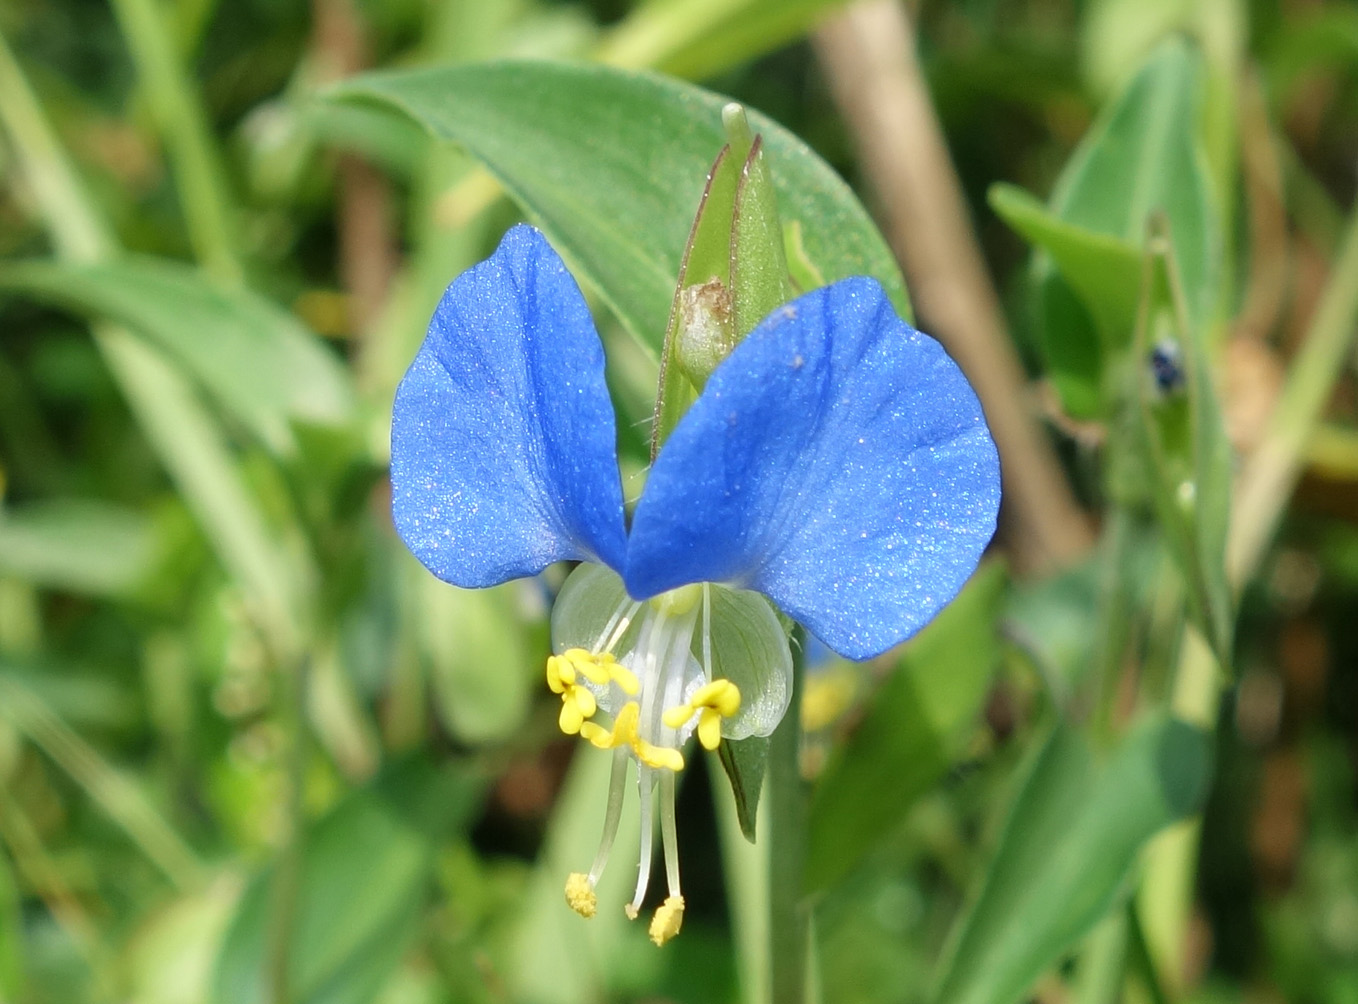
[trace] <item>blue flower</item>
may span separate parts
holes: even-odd
[[[523,224],[510,231],[492,257],[454,279],[436,310],[425,341],[397,392],[393,414],[391,474],[395,525],[410,549],[437,577],[462,587],[487,587],[564,560],[584,562],[566,583],[555,607],[548,684],[562,697],[561,728],[616,754],[602,849],[589,875],[572,875],[566,898],[588,916],[621,808],[627,762],[636,762],[643,817],[641,873],[629,916],[641,907],[650,866],[652,792],[657,786],[670,894],[651,923],[657,944],[677,932],[683,909],[674,837],[674,775],[683,766],[682,744],[695,730],[703,746],[772,732],[790,700],[792,661],[770,601],[848,659],[873,657],[912,635],[960,591],[993,534],[1000,495],[998,459],[979,404],[964,376],[938,343],[898,318],[877,281],[856,276],[806,294],[770,314],[715,370],[654,461],[628,530],[617,460],[615,419],[605,383],[603,350],[583,297],[561,260],[538,231]],[[609,729],[592,720],[601,709],[613,718]]]

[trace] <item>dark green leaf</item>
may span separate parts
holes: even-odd
[[[337,99],[386,101],[421,122],[437,136],[458,143],[488,167],[545,232],[581,278],[594,285],[627,329],[658,355],[681,259],[708,167],[725,142],[720,115],[726,98],[678,81],[598,66],[505,61],[495,63],[362,76],[334,91]],[[807,256],[830,282],[856,273],[877,276],[902,314],[909,310],[904,284],[891,253],[857,198],[838,176],[800,140],[767,117],[751,113],[751,124],[763,139],[783,221],[800,223]]]
[[[1205,799],[1211,771],[1211,739],[1206,733],[1175,719],[1153,718],[1101,761],[1076,729],[1059,725],[1036,759],[1011,808],[980,892],[961,920],[934,999],[939,1004],[1011,1004],[1022,999],[1037,978],[1085,936],[1127,890],[1127,880],[1147,840],[1169,824],[1197,810]]]
[[[769,737],[752,737],[739,741],[723,740],[719,748],[720,761],[730,782],[741,830],[746,839],[752,842],[756,841],[756,823],[757,811],[767,764],[770,741]]]

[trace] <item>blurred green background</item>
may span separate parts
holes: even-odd
[[[903,264],[917,323],[940,336],[980,388],[1006,463],[1006,517],[993,554],[956,604],[901,651],[862,666],[812,654],[803,708],[813,992],[824,1002],[1189,1000],[1358,1004],[1358,230],[1358,7],[1341,0],[995,0],[840,3],[811,0],[237,0],[7,0],[0,10],[0,968],[0,1002],[160,1004],[709,1001],[765,1000],[761,914],[769,890],[760,851],[742,841],[721,767],[695,756],[679,799],[688,914],[682,936],[658,951],[618,914],[582,923],[561,902],[561,881],[594,852],[608,763],[561,736],[542,677],[550,599],[565,570],[475,593],[437,584],[403,549],[390,526],[384,474],[391,396],[446,282],[487,253],[524,210],[577,237],[537,178],[588,177],[590,148],[626,150],[639,122],[667,137],[639,158],[705,166],[720,146],[718,121],[581,98],[580,121],[535,122],[532,68],[476,69],[485,59],[566,59],[663,72],[735,98],[786,127],[769,159],[785,208],[795,205],[797,136],[853,186]],[[576,245],[608,349],[627,497],[636,498],[646,461],[659,331],[638,331],[628,288]],[[702,166],[656,222],[662,263],[676,264],[703,184]],[[423,105],[403,77],[330,89],[363,71],[457,66]],[[1150,352],[1169,341],[1177,361],[1168,394],[1145,375]],[[842,264],[809,233],[808,258],[824,273]],[[663,319],[668,299],[637,297]]]

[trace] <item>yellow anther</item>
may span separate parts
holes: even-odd
[[[614,681],[628,696],[635,696],[639,690],[639,684],[634,674],[618,663],[610,652],[592,653],[579,647],[568,649],[559,656],[553,656],[549,661],[549,684],[550,686],[553,660],[570,669],[572,683],[576,673],[598,686],[605,686]]]
[[[721,719],[734,716],[739,710],[741,699],[738,687],[727,679],[718,679],[702,686],[688,703],[668,709],[661,718],[667,728],[680,729],[696,714],[700,715],[697,732],[700,743],[708,750],[716,750],[721,741]]]
[[[605,685],[610,681],[609,665],[615,664],[613,656],[609,653],[595,654],[581,648],[572,648],[566,650],[561,657],[572,666],[574,670],[597,685]]]
[[[559,726],[565,734],[572,735],[579,732],[583,723],[597,712],[597,702],[592,692],[577,682],[578,678],[574,664],[564,656],[552,656],[547,659],[546,674],[548,686],[553,692],[561,695],[562,705],[559,717]]]
[[[685,762],[681,752],[673,748],[656,746],[637,737],[632,743],[632,747],[638,759],[647,766],[658,769],[668,769],[677,773],[683,770]]]
[[[546,678],[549,688],[555,693],[561,694],[576,682],[576,672],[569,662],[562,657],[553,655],[548,657],[546,665]]]
[[[597,907],[597,898],[593,886],[586,875],[582,873],[571,873],[568,877],[565,888],[565,894],[566,900],[571,909],[581,916],[588,919],[595,915]]]
[[[613,681],[629,696],[635,696],[639,693],[640,687],[638,680],[632,672],[625,667],[615,663],[610,668],[610,674]]]
[[[630,743],[633,737],[637,735],[640,707],[637,702],[628,702],[616,715],[611,732],[592,722],[584,723],[579,734],[597,748],[606,750]]]
[[[684,909],[684,900],[682,896],[675,895],[667,897],[661,906],[657,908],[649,928],[649,935],[654,944],[661,946],[680,932]]]
[[[592,693],[582,686],[572,685],[562,695],[562,705],[559,717],[559,726],[564,734],[571,735],[579,733],[586,719],[591,718],[597,709],[597,703]]]
[[[628,703],[617,713],[611,732],[592,722],[584,722],[579,731],[581,736],[599,749],[613,749],[625,744],[630,746],[640,762],[650,767],[670,769],[677,772],[683,769],[684,761],[681,753],[675,749],[657,746],[640,737],[638,728],[640,713],[640,705],[634,701]]]

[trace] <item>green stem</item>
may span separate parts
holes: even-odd
[[[1299,474],[1308,439],[1317,426],[1358,331],[1358,209],[1353,210],[1347,222],[1338,255],[1301,349],[1292,361],[1289,376],[1277,401],[1264,439],[1246,467],[1237,492],[1227,551],[1227,573],[1232,586],[1238,591],[1253,572],[1272,537]]]
[[[286,732],[287,801],[286,806],[288,823],[285,846],[276,863],[270,894],[268,979],[270,989],[269,1004],[291,1004],[293,997],[291,982],[293,937],[300,898],[304,832],[304,802],[303,797],[308,749],[306,724],[304,719],[309,660],[303,659],[296,663],[284,665],[280,674],[277,717]]]
[[[1348,220],[1336,260],[1302,348],[1293,361],[1262,443],[1248,461],[1234,495],[1226,559],[1228,582],[1237,595],[1254,573],[1287,506],[1302,465],[1306,447],[1341,374],[1358,329],[1358,212],[1355,208]],[[1147,851],[1146,877],[1138,896],[1144,942],[1157,970],[1172,988],[1182,967],[1183,935],[1192,901],[1195,861],[1200,841],[1200,823],[1187,820],[1157,837]],[[1218,719],[1220,671],[1208,645],[1194,629],[1187,630],[1181,648],[1170,706],[1176,715],[1211,730]]]
[[[1119,697],[1119,685],[1128,632],[1128,599],[1125,578],[1131,540],[1131,518],[1125,508],[1115,504],[1109,512],[1100,546],[1104,553],[1104,567],[1100,591],[1098,631],[1095,647],[1092,717],[1094,739],[1104,746],[1111,746],[1116,737],[1116,704]]]
[[[195,85],[180,65],[166,20],[152,0],[113,0],[113,7],[141,78],[142,88],[173,163],[189,237],[196,254],[208,271],[224,281],[237,282],[243,277],[231,231],[226,186]]]
[[[799,762],[801,727],[800,704],[803,689],[805,632],[799,627],[793,633],[793,693],[787,713],[772,736],[765,789],[769,846],[770,973],[771,1000],[777,1004],[804,1004],[807,999],[807,961],[809,953],[809,911],[802,892],[805,865],[807,798]]]
[[[743,1004],[763,1004],[770,999],[769,918],[769,869],[764,844],[754,844],[746,839],[741,828],[735,802],[722,785],[712,784],[712,795],[716,816],[736,951],[736,964]],[[709,774],[714,779],[720,776],[720,762],[714,754],[708,759]]]

